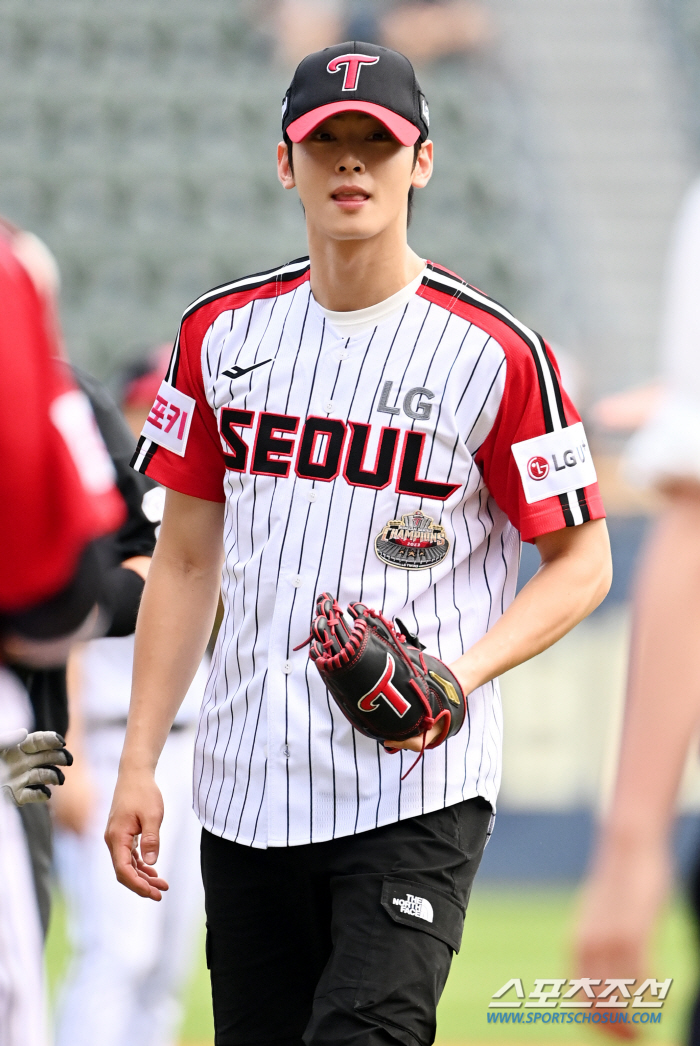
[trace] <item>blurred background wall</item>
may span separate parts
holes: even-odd
[[[184,304],[211,285],[305,252],[299,204],[277,187],[273,158],[279,131],[279,110],[293,60],[305,51],[304,26],[324,43],[322,28],[339,3],[247,0],[127,0],[0,0],[0,211],[44,237],[59,258],[64,280],[63,317],[74,358],[104,375],[140,343],[171,338]],[[697,0],[481,0],[470,8],[484,18],[470,48],[416,64],[431,107],[438,162],[434,180],[418,201],[412,241],[497,298],[580,360],[591,392],[601,393],[647,377],[652,369],[662,270],[669,224],[694,168],[696,145],[698,10]],[[350,1],[337,31],[378,30],[370,13],[392,5]],[[402,43],[418,44],[404,31]]]
[[[59,259],[63,280],[63,324],[74,360],[105,378],[144,346],[172,338],[185,305],[208,287],[306,253],[303,218],[298,202],[277,184],[274,163],[281,103],[295,60],[314,47],[353,37],[395,43],[412,57],[430,104],[437,165],[431,186],[419,194],[410,239],[415,249],[449,266],[499,300],[561,348],[566,378],[583,408],[605,393],[648,380],[654,373],[665,253],[671,225],[683,193],[697,170],[700,131],[700,0],[478,0],[448,4],[460,33],[444,32],[427,2],[288,0],[0,0],[0,213],[43,237]],[[629,592],[635,557],[653,507],[624,489],[614,471],[619,446],[591,428],[610,516],[617,579],[604,607],[556,647],[505,678],[505,772],[497,832],[484,860],[484,875],[496,878],[577,878],[586,862],[593,821],[611,779],[624,678]],[[700,782],[691,764],[684,795],[685,813],[700,809]],[[534,569],[537,554],[525,549],[523,577]]]

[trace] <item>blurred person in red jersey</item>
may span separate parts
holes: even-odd
[[[636,429],[622,460],[627,479],[638,486],[659,491],[665,503],[655,523],[637,574],[625,712],[616,782],[610,806],[600,830],[597,852],[585,890],[576,943],[579,972],[591,978],[627,977],[644,978],[651,974],[649,950],[653,930],[672,883],[672,832],[680,784],[689,748],[700,726],[700,656],[696,640],[700,632],[700,180],[690,189],[680,213],[671,248],[662,336],[662,381],[601,401],[596,412],[601,423],[612,430]],[[696,922],[700,927],[700,854],[689,891]],[[700,1045],[700,998],[696,999],[688,1038],[692,1046]],[[631,1025],[613,1024],[606,1029],[632,1038]]]
[[[55,305],[55,273],[50,254],[36,238],[5,223],[0,226],[0,301],[4,318],[0,330],[0,690],[0,1030],[0,1041],[7,1046],[44,1046],[47,1042],[42,960],[42,926],[29,847],[19,809],[48,800],[51,787],[63,781],[62,767],[71,763],[62,738],[56,731],[37,730],[28,692],[8,665],[44,670],[62,664],[75,640],[95,634],[100,628],[100,568],[95,543],[121,525],[125,509],[114,483],[114,473],[87,402],[58,358],[60,347]]]
[[[0,519],[0,609],[4,660],[23,660],[40,665],[60,662],[69,633],[82,627],[89,616],[97,616],[97,577],[91,593],[86,585],[82,600],[74,598],[72,628],[49,622],[50,608],[41,621],[38,607],[58,598],[82,571],[82,561],[90,555],[91,542],[116,529],[124,518],[124,507],[114,484],[114,472],[84,397],[76,387],[67,367],[58,359],[60,348],[55,320],[55,305],[33,280],[25,262],[32,248],[38,263],[41,251],[34,236],[0,228],[0,294],[4,318],[0,331],[0,493],[4,507]]]

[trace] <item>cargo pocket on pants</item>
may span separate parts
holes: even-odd
[[[409,1046],[416,1041],[427,1046],[435,1039],[436,1009],[448,975],[453,953],[460,948],[465,912],[452,896],[421,883],[388,876],[382,882],[381,909],[377,914],[367,957],[356,992],[355,1009],[387,1027],[395,1038]]]

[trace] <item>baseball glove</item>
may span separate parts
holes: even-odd
[[[0,786],[17,806],[46,801],[52,796],[49,785],[55,786],[64,784],[65,777],[60,767],[71,766],[73,762],[72,754],[66,749],[63,737],[54,731],[38,731],[27,734],[26,729],[19,729],[0,735]]]
[[[466,698],[457,679],[443,662],[424,652],[424,646],[397,620],[398,629],[381,614],[361,603],[351,603],[347,609],[353,623],[349,626],[337,601],[325,591],[318,596],[310,636],[310,654],[325,684],[346,717],[356,729],[366,736],[380,742],[388,752],[396,752],[391,743],[422,736],[423,748],[435,748],[461,728],[466,713]],[[437,723],[441,727],[439,735],[426,747],[426,735]]]

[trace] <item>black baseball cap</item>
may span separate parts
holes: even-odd
[[[282,128],[292,142],[300,142],[328,117],[347,111],[365,112],[379,119],[401,144],[408,146],[427,138],[429,129],[429,108],[409,60],[399,52],[373,44],[356,41],[349,41],[309,54],[298,66],[284,100],[282,112]]]

